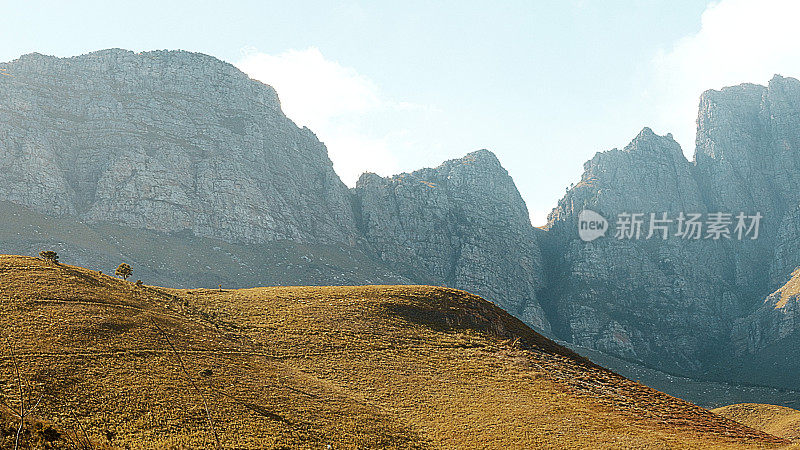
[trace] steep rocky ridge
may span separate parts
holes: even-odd
[[[549,223],[550,239],[556,240],[555,251],[551,253],[557,280],[550,288],[548,305],[563,322],[560,332],[567,341],[626,357],[651,363],[661,368],[684,373],[694,373],[701,368],[703,356],[727,339],[727,332],[720,326],[736,316],[741,301],[727,279],[728,275],[716,262],[725,259],[725,250],[719,243],[701,240],[662,239],[660,231],[647,240],[648,228],[644,225],[640,239],[616,239],[612,230],[604,237],[588,244],[579,239],[577,217],[581,210],[588,209],[601,213],[613,225],[619,213],[645,213],[667,214],[673,219],[681,212],[707,213],[700,190],[692,174],[693,168],[671,136],[658,136],[646,127],[627,147],[597,154],[586,165],[581,181],[568,192],[551,214]]]
[[[466,290],[491,299],[508,311],[540,330],[549,331],[550,326],[538,302],[537,291],[542,288],[542,258],[527,209],[510,176],[491,152],[482,149],[459,159],[448,161],[433,169],[424,169],[387,178],[372,174],[363,174],[354,190],[361,229],[366,239],[382,259],[410,278]]]
[[[766,335],[768,339],[786,339],[787,314],[763,312],[759,300],[778,287],[800,263],[798,216],[800,169],[800,81],[777,76],[766,86],[747,84],[704,93],[700,101],[695,161],[688,161],[670,135],[658,137],[647,128],[624,149],[599,153],[587,163],[580,183],[570,189],[550,215],[545,265],[554,279],[543,298],[545,309],[559,318],[553,327],[563,339],[678,373],[757,383],[764,381],[752,359],[731,366],[736,356],[732,340],[741,348],[746,334]],[[681,213],[762,214],[758,239],[686,240],[673,235],[668,239],[645,239],[649,213],[666,212],[673,220]],[[621,212],[646,214],[643,238],[616,240],[613,233],[588,244],[577,238],[577,215],[583,208],[600,212],[613,223]],[[777,368],[773,382],[787,387],[786,375]]]
[[[207,55],[178,51],[132,52],[112,49],[66,59],[33,54],[0,65],[5,74],[0,80],[0,199],[22,204],[43,213],[75,215],[88,222],[110,222],[165,232],[188,231],[196,235],[236,242],[260,242],[287,239],[303,242],[348,243],[355,233],[348,191],[333,169],[326,150],[309,129],[300,129],[281,112],[277,95],[273,88],[251,79],[231,65]]]
[[[800,149],[800,81],[776,75],[766,86],[746,84],[706,92],[701,96],[695,157],[698,181],[703,187],[709,207],[719,211],[742,211],[763,214],[762,235],[757,242],[744,242],[736,248],[735,257],[736,278],[740,288],[753,298],[762,297],[776,288],[793,270],[794,266],[783,261],[787,250],[778,235],[782,226],[786,229],[789,224],[782,225],[785,215],[800,203],[800,159],[797,154]],[[762,269],[773,264],[773,274]],[[775,251],[781,251],[783,255],[775,256]]]
[[[711,207],[723,210],[743,210],[754,209],[762,212],[767,219],[780,217],[788,209],[800,204],[800,190],[796,189],[800,181],[800,161],[797,156],[800,139],[797,114],[800,109],[800,81],[776,75],[766,86],[748,84],[708,91],[701,96],[695,157],[699,180],[704,186]]]

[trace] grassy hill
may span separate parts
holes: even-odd
[[[20,394],[13,366],[19,366],[27,404],[42,399],[31,420],[44,421],[65,433],[109,447],[156,448],[213,448],[218,438],[224,448],[520,448],[545,447],[625,448],[782,447],[787,442],[623,378],[542,337],[494,305],[462,291],[427,286],[285,287],[232,290],[180,290],[141,286],[79,267],[46,263],[31,257],[1,256],[0,261],[0,330],[8,343],[0,360],[0,399],[12,408],[18,407]]]
[[[714,409],[713,412],[741,423],[756,429],[800,443],[800,411],[786,407],[764,404],[744,403],[746,404],[736,404]]]

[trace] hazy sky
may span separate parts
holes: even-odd
[[[277,87],[286,114],[300,124],[309,126],[326,143],[338,174],[351,186],[363,170],[388,175],[433,165],[480,148],[493,150],[514,178],[529,207],[534,225],[541,225],[567,185],[578,180],[584,163],[596,152],[626,145],[645,125],[660,134],[673,133],[690,159],[694,150],[694,132],[698,95],[705,89],[746,82],[766,83],[774,73],[800,77],[800,0],[555,1],[483,2],[376,1],[308,2],[226,1],[138,1],[133,2],[81,1],[0,1],[0,62],[31,52],[68,56],[116,46],[133,50],[182,49],[207,53],[237,65],[252,77]]]

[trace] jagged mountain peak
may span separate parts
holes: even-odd
[[[798,264],[797,206],[800,202],[799,126],[800,92],[797,80],[776,76],[767,87],[748,83],[704,92],[700,102],[695,163],[688,162],[672,136],[659,136],[647,127],[624,148],[598,153],[587,163],[580,183],[571,188],[549,216],[550,237],[557,241],[555,261],[567,274],[565,286],[555,286],[552,296],[566,322],[557,327],[562,338],[685,373],[695,373],[712,363],[708,355],[730,352],[731,323],[750,312],[771,290],[770,279],[781,279]],[[708,215],[714,213],[761,215],[758,239],[707,240],[708,233],[693,241],[681,238],[676,220],[680,213]],[[642,232],[636,240],[618,236],[613,232],[589,246],[579,240],[576,218],[583,209],[598,211],[614,224],[622,213],[640,213],[643,219]],[[735,348],[742,341],[761,342],[763,333],[787,337],[797,322],[795,303],[787,302],[782,312],[747,318],[734,334]],[[648,239],[651,217],[660,217],[665,213],[671,227],[668,235],[656,233]],[[744,372],[724,375],[751,382],[756,379]],[[777,374],[772,383],[793,383]]]
[[[727,86],[717,89],[706,89],[701,95],[701,99],[715,96],[728,95],[757,94],[761,93],[767,87],[760,84],[747,82],[749,83],[742,83],[735,85]],[[777,75],[772,79],[783,78]]]
[[[649,127],[644,127],[641,131],[623,150],[630,153],[638,152],[648,154],[660,153],[664,152],[672,156],[678,156],[684,159],[682,150],[680,146],[674,139],[671,133],[662,136],[657,134]]]
[[[397,182],[407,179],[419,179],[423,181],[435,181],[439,178],[447,178],[451,176],[451,171],[458,171],[469,170],[482,173],[492,177],[499,176],[507,176],[508,172],[502,165],[496,155],[488,149],[481,149],[468,153],[461,157],[448,160],[443,162],[437,166],[419,169],[412,172],[405,172],[387,177],[383,177],[372,172],[366,172],[361,175],[357,183],[357,185],[376,181],[380,179],[385,179]]]
[[[496,164],[500,164],[499,160],[495,153],[487,149],[481,149],[474,151],[467,154],[459,160],[468,161],[475,161]]]
[[[233,65],[213,56],[203,53],[184,50],[174,50],[166,49],[150,50],[138,52],[131,50],[120,48],[107,48],[78,55],[63,57],[35,52],[25,54],[6,64],[11,64],[18,61],[57,60],[67,62],[78,62],[103,59],[108,61],[124,59],[139,59],[143,61],[152,60],[155,58],[174,59],[182,59],[186,61],[202,62],[224,66],[234,67]]]
[[[800,82],[797,78],[791,77],[786,77],[779,74],[775,74],[768,83],[767,87],[772,88],[775,86],[784,85],[797,86]]]

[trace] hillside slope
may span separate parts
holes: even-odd
[[[751,427],[757,429],[798,442],[800,442],[800,411],[786,407],[764,404],[736,404],[714,409],[713,412]]]
[[[67,263],[111,273],[120,261],[126,261],[136,268],[134,276],[151,284],[178,288],[199,287],[215,288],[220,284],[228,288],[247,287],[262,285],[335,285],[370,284],[410,284],[409,280],[395,273],[375,258],[358,248],[334,244],[320,244],[310,245],[288,240],[267,242],[259,244],[237,244],[216,239],[194,236],[188,233],[172,234],[105,223],[89,224],[70,216],[53,217],[34,212],[23,206],[0,200],[0,252],[14,254],[35,255],[43,249],[58,251]]]
[[[740,425],[606,371],[536,333],[494,305],[462,291],[424,286],[288,287],[239,290],[174,290],[136,285],[79,267],[49,264],[29,257],[1,256],[0,261],[0,317],[4,336],[14,348],[30,399],[44,394],[37,416],[64,429],[85,429],[90,438],[116,446],[213,447],[216,433],[224,447],[375,448],[584,446],[588,447],[696,447],[781,446],[785,441]],[[7,404],[18,402],[9,351],[4,353],[0,370],[0,393]]]

